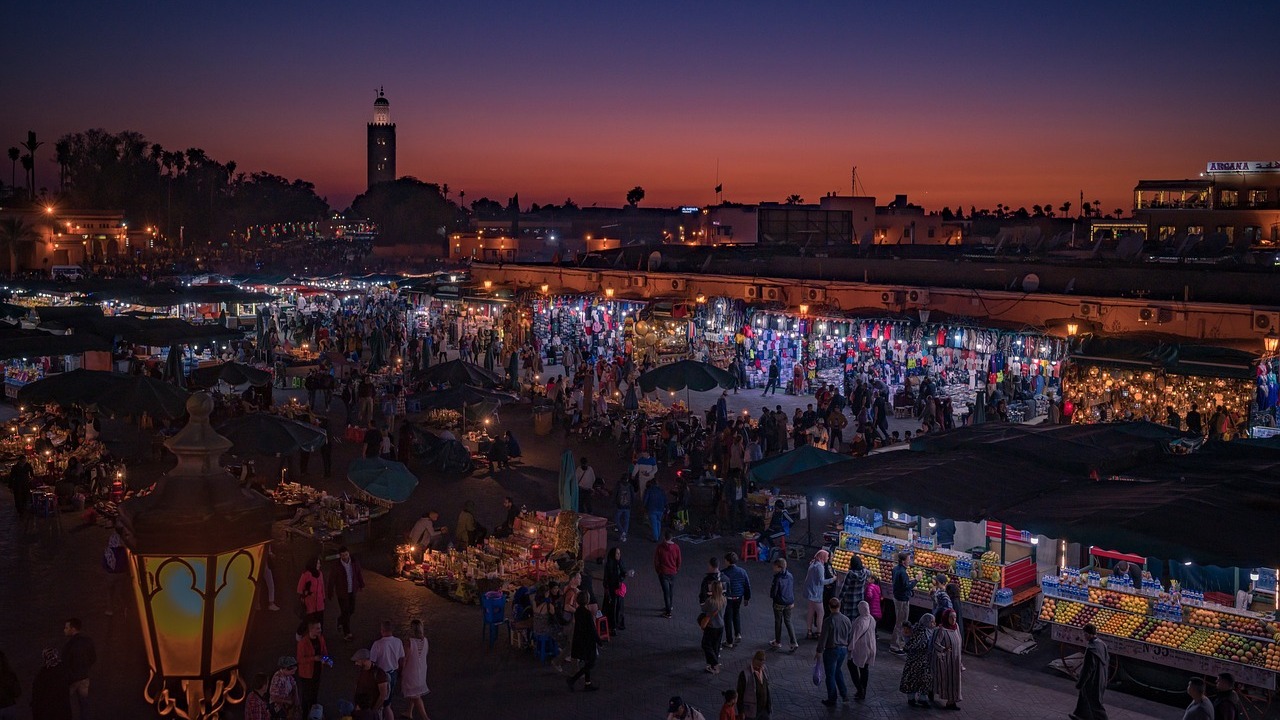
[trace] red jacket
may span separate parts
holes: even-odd
[[[681,550],[675,542],[662,542],[657,546],[654,556],[654,566],[657,574],[673,575],[678,573],[682,561]]]
[[[328,596],[334,598],[347,595],[347,585],[346,572],[339,560],[331,561],[328,577]],[[363,579],[361,565],[353,557],[351,561],[352,571],[352,595],[363,589],[365,585]]]
[[[320,648],[320,655],[316,653],[309,636],[305,636],[298,641],[296,651],[296,659],[298,663],[297,678],[309,679],[318,676],[318,662],[328,654],[327,645],[322,634],[318,639]]]

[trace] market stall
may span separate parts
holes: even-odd
[[[306,485],[290,482],[281,482],[271,493],[270,497],[278,505],[291,509],[294,515],[283,525],[288,538],[301,538],[313,541],[320,545],[321,550],[328,546],[361,544],[370,540],[372,522],[388,513],[390,509],[383,505],[359,500],[348,495],[334,496]]]
[[[1280,672],[1280,625],[1276,624],[1275,606],[1261,610],[1216,602],[1213,594],[1188,588],[1173,579],[1167,587],[1144,569],[1137,585],[1128,573],[1112,573],[1105,565],[1123,560],[1141,568],[1147,559],[1131,554],[1092,548],[1089,555],[1094,564],[1083,568],[1063,565],[1056,574],[1043,576],[1041,585],[1045,596],[1039,618],[1050,625],[1052,638],[1064,646],[1084,646],[1083,625],[1092,623],[1105,639],[1111,654],[1212,677],[1225,671],[1252,690],[1244,695],[1268,703],[1270,693],[1277,688],[1276,674]]]
[[[891,597],[893,569],[899,552],[909,553],[908,572],[918,585],[910,603],[916,607],[933,608],[929,590],[935,574],[942,573],[959,587],[961,606],[957,611],[965,621],[965,651],[982,656],[994,647],[1001,628],[1029,631],[1035,601],[1040,591],[1036,583],[1036,562],[1030,536],[997,523],[984,523],[987,543],[966,552],[938,546],[935,536],[916,533],[918,519],[892,512],[887,520],[880,512],[863,510],[859,514],[846,516],[833,556],[833,565],[840,575],[847,573],[854,553],[860,555],[863,563],[884,587],[885,597]]]
[[[1256,395],[1258,370],[1255,357],[1248,353],[1222,348],[1094,338],[1084,342],[1079,351],[1072,355],[1063,382],[1065,401],[1070,404],[1072,422],[1082,424],[1144,419],[1156,422],[1166,422],[1169,408],[1184,419],[1194,406],[1202,416],[1204,431],[1212,432],[1208,423],[1219,406],[1231,417],[1231,433],[1258,408]]]
[[[483,593],[494,590],[512,591],[516,588],[546,581],[567,582],[570,572],[580,571],[583,562],[604,560],[607,539],[606,532],[607,521],[603,518],[557,510],[546,512],[523,511],[517,518],[512,535],[502,538],[488,538],[480,545],[463,549],[427,550],[409,546],[396,548],[404,564],[404,572],[407,577],[447,597],[462,602],[475,602]]]

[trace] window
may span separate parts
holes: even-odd
[[[930,238],[934,238],[935,236],[935,228],[931,226],[928,229],[927,233],[927,237]]]
[[[1235,231],[1234,226],[1220,225],[1216,227],[1216,233],[1225,235],[1229,241],[1234,241]]]
[[[1204,232],[1203,226],[1197,225],[1189,225],[1186,229],[1187,236],[1196,235],[1202,236]]]
[[[1158,230],[1158,240],[1161,242],[1165,242],[1176,235],[1176,227],[1169,225],[1161,225]]]
[[[1252,207],[1257,207],[1265,205],[1268,200],[1268,190],[1264,189],[1255,189],[1249,191],[1249,205]]]
[[[1219,197],[1221,207],[1236,207],[1239,202],[1239,192],[1235,190],[1222,190]]]
[[[1259,226],[1245,226],[1243,229],[1243,239],[1251,244],[1258,242],[1262,240],[1262,228]]]

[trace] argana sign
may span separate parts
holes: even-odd
[[[1243,161],[1239,162],[1209,162],[1207,168],[1207,173],[1244,173],[1267,172],[1280,172],[1280,161]]]

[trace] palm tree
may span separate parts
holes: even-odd
[[[642,201],[645,196],[645,190],[640,186],[636,186],[627,192],[626,199],[627,204],[633,207],[637,206],[640,201]]]
[[[24,179],[26,180],[29,199],[34,200],[35,199],[33,183],[34,169],[34,163],[32,155],[28,154],[24,154],[20,159],[20,163],[24,169]]]
[[[1042,206],[1038,204],[1034,204],[1032,208],[1033,216],[1038,217],[1043,216],[1043,210]]]
[[[25,223],[21,217],[10,217],[0,220],[0,247],[3,247],[8,255],[9,263],[9,274],[13,276],[17,271],[19,252],[25,256],[38,239],[39,235],[34,227]]]
[[[36,180],[34,159],[35,151],[44,143],[37,140],[36,132],[32,131],[27,131],[28,140],[20,145],[27,150],[31,159],[30,164],[24,163],[24,167],[28,169],[30,179],[29,184],[30,196],[33,201],[35,197]]]
[[[1067,201],[1062,204],[1059,209],[1062,214],[1064,218],[1068,217],[1072,204],[1070,201]]]
[[[59,167],[59,193],[65,192],[65,188],[68,177],[68,170],[71,158],[70,147],[70,142],[64,139],[55,143],[55,159]]]
[[[17,163],[20,157],[20,150],[16,147],[10,147],[8,150],[8,156],[11,161],[11,187],[16,187],[16,169]]]
[[[785,204],[790,205],[797,205],[803,203],[803,198],[798,194],[791,194],[785,199]]]

